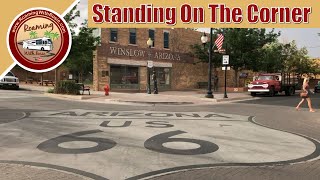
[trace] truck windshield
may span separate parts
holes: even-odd
[[[257,80],[273,80],[273,76],[259,76]]]

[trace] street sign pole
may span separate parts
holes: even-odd
[[[227,75],[227,65],[225,65],[225,81],[224,94],[224,98],[228,98],[227,93],[226,86],[227,88],[226,84],[227,86],[227,77],[226,79]]]
[[[227,88],[226,90],[227,84],[227,67],[229,63],[229,55],[223,55],[223,58],[222,63],[225,67],[224,71],[225,69],[225,82],[224,87],[225,85],[224,90],[224,98],[228,98],[227,93]]]

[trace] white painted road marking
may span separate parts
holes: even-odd
[[[26,119],[8,124],[0,125],[0,159],[38,162],[58,165],[77,169],[89,172],[111,179],[124,179],[153,171],[181,166],[204,164],[239,163],[260,163],[284,161],[301,158],[312,154],[315,150],[315,145],[305,138],[295,135],[258,126],[248,121],[249,116],[245,116],[208,112],[160,112],[138,111],[91,111],[78,109],[73,110],[42,112],[34,112]]]

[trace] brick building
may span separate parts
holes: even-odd
[[[94,53],[93,64],[93,78],[93,88],[95,90],[102,90],[106,84],[110,85],[111,90],[125,90],[145,92],[147,85],[147,61],[153,61],[153,67],[149,71],[155,71],[158,81],[159,90],[181,90],[198,88],[198,82],[208,82],[208,63],[193,63],[199,61],[191,55],[191,45],[197,44],[201,43],[200,38],[203,33],[189,29],[114,29],[104,28],[96,30],[95,34],[101,37],[101,42]],[[34,78],[37,82],[41,79],[47,80],[54,80],[54,71],[41,74],[28,72],[20,68],[14,68],[13,71],[20,79],[20,81],[24,81],[29,78]],[[58,80],[63,80],[70,79],[70,73],[65,67],[61,66],[58,69]],[[221,89],[224,85],[224,72],[221,68],[217,68],[211,72],[217,73],[219,80],[218,85]],[[227,87],[234,87],[234,70],[227,70]],[[238,82],[240,87],[244,87],[248,80],[253,79],[250,72],[246,79],[240,78]],[[153,45],[150,49],[147,44],[149,37],[153,40]],[[151,79],[151,88],[153,88],[153,82]],[[76,78],[74,74],[73,78]]]
[[[189,46],[200,42],[201,32],[188,29],[110,29],[98,29],[97,33],[101,38],[101,43],[94,52],[93,69],[93,85],[95,90],[102,90],[105,84],[109,84],[112,89],[126,89],[142,91],[146,91],[147,81],[147,62],[152,60],[153,64],[151,71],[155,70],[158,80],[158,85],[160,90],[178,90],[194,88],[197,86],[197,82],[206,82],[208,78],[208,63],[201,63],[193,64],[197,60],[190,55],[191,50]],[[150,49],[146,43],[149,37],[153,40],[153,45]]]

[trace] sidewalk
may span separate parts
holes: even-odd
[[[202,89],[202,90],[197,89],[193,90],[185,91],[160,91],[159,94],[136,93],[132,93],[110,92],[110,96],[105,96],[104,92],[98,91],[91,91],[91,95],[88,95],[88,92],[85,92],[85,95],[71,96],[73,95],[65,95],[51,94],[47,93],[48,89],[53,88],[52,86],[42,86],[22,84],[19,86],[23,89],[44,92],[47,96],[55,98],[65,99],[79,101],[87,102],[104,103],[127,104],[158,104],[175,105],[210,104],[220,102],[233,101],[238,100],[255,99],[246,92],[244,93],[228,93],[228,98],[224,98],[224,94],[220,92],[213,92],[214,97],[213,99],[205,98],[207,91]]]

